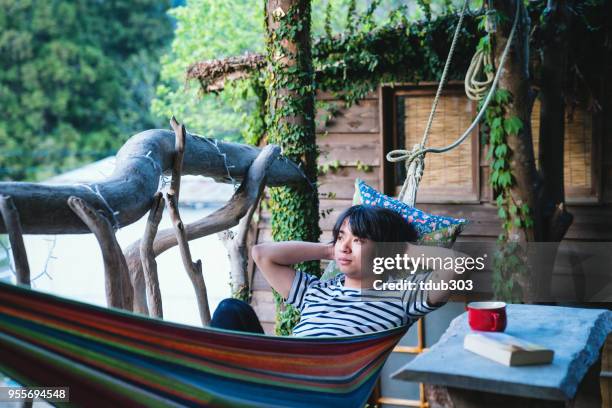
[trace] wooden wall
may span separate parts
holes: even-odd
[[[330,171],[319,177],[320,209],[322,213],[331,208],[333,211],[319,221],[322,230],[321,241],[330,240],[334,220],[340,212],[351,206],[354,189],[354,182],[357,176],[376,188],[382,188],[381,166],[382,156],[378,93],[371,93],[363,100],[349,109],[342,109],[325,126],[322,119],[326,112],[317,112],[317,143],[320,149],[320,155],[317,163],[321,165],[339,160],[341,167],[336,171]],[[270,288],[257,269],[253,267],[252,278],[253,297],[252,303],[267,333],[273,333],[274,321],[274,306]],[[266,211],[261,211],[256,242],[272,241],[270,226],[270,214]],[[339,101],[334,101],[329,94],[321,93],[317,99],[342,106]],[[357,169],[358,163],[370,166],[371,170],[367,172]],[[333,193],[335,198],[325,198],[329,193]]]
[[[393,97],[393,91],[388,87],[372,93],[350,109],[343,109],[324,127],[320,122],[323,112],[318,113],[317,140],[320,150],[319,164],[331,163],[338,159],[341,165],[337,172],[330,171],[319,178],[321,199],[320,210],[334,209],[331,213],[319,221],[322,231],[321,241],[330,240],[333,223],[340,212],[351,205],[355,178],[359,177],[377,189],[393,195],[395,190],[390,175],[392,168],[385,164],[384,154],[391,149],[388,134],[393,131],[393,125],[383,113],[389,111],[389,97]],[[567,241],[612,241],[612,122],[611,115],[602,115],[599,124],[601,128],[601,202],[569,205],[569,210],[574,216],[574,221],[566,236]],[[460,236],[459,241],[494,241],[501,231],[496,209],[487,180],[489,171],[485,159],[484,148],[480,147],[480,160],[478,164],[479,184],[479,202],[458,204],[446,203],[419,203],[419,208],[432,213],[449,215],[469,219],[470,223]],[[252,269],[253,304],[267,332],[272,333],[274,324],[274,308],[270,288],[256,269]],[[270,214],[261,210],[255,242],[272,241],[269,223]],[[357,168],[358,162],[370,166],[372,170],[365,172]],[[334,102],[329,94],[320,94],[317,99]],[[335,198],[324,198],[329,193],[335,193]]]

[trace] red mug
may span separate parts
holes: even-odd
[[[466,309],[468,312],[468,319],[469,325],[473,330],[484,331],[503,332],[505,329],[507,324],[506,303],[493,301],[485,301],[481,302],[472,302],[467,305]]]

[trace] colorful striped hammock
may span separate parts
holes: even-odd
[[[406,327],[365,335],[337,338],[307,338],[277,337],[208,328],[197,328],[74,301],[22,287],[0,282],[0,370],[16,381],[29,386],[69,386],[71,404],[87,406],[131,406],[298,407],[363,407],[390,352],[406,331]]]

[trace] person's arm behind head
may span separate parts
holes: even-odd
[[[286,242],[275,242],[258,244],[253,247],[251,253],[254,261],[261,271],[267,281],[282,297],[286,299],[290,291],[295,275],[295,271],[292,266],[299,263],[306,261],[326,259],[333,259],[333,244],[318,243],[297,241],[288,241]]]

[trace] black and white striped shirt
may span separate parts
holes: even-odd
[[[362,334],[390,329],[404,325],[410,325],[417,321],[420,317],[442,306],[443,304],[430,305],[427,301],[427,291],[421,290],[410,290],[391,292],[378,292],[368,291],[366,296],[360,289],[344,288],[345,275],[341,274],[330,280],[322,281],[314,276],[298,270],[285,303],[292,305],[301,311],[301,319],[292,332],[294,336],[345,336]],[[425,281],[429,280],[430,273],[412,275],[409,280],[413,282]]]

